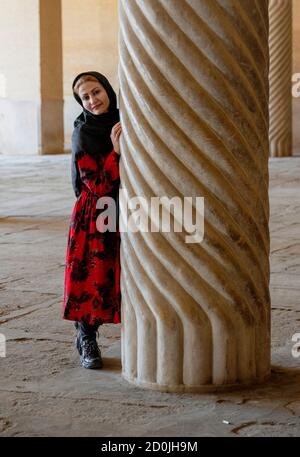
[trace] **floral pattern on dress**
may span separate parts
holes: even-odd
[[[120,234],[118,228],[116,232],[108,231],[103,233],[99,232],[96,226],[97,217],[101,212],[96,206],[98,198],[115,194],[119,187],[120,180],[119,175],[119,155],[113,150],[107,157],[97,160],[88,154],[83,152],[78,155],[77,162],[82,182],[82,191],[75,204],[70,223],[66,255],[64,296],[63,309],[63,318],[88,323],[92,325],[100,325],[104,323],[121,323],[120,262]]]

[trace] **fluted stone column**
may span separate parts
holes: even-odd
[[[270,129],[269,133],[270,141],[270,155],[274,157],[288,156],[292,156],[292,105],[291,88],[292,66],[292,0],[269,0],[269,35],[270,57]]]
[[[236,385],[263,381],[270,374],[270,342],[268,162],[268,0],[235,2],[224,0],[120,0],[120,57],[121,119],[123,124],[121,171],[122,187],[129,197],[192,197],[203,196],[205,200],[205,233],[202,243],[185,243],[185,232],[122,232],[121,254],[122,328],[122,366],[124,378],[140,386],[165,391],[207,391]],[[124,206],[121,213],[124,219]]]

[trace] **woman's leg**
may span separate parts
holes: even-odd
[[[99,327],[99,325],[92,325],[85,323],[76,321],[75,324],[75,326],[79,332],[82,340],[87,339],[96,339],[97,335],[97,331]]]
[[[102,360],[101,353],[96,341],[97,335],[97,331],[99,326],[92,325],[81,322],[75,322],[75,326],[77,330],[76,342],[76,346],[80,355],[80,359],[81,363],[84,368],[101,368],[103,365]]]

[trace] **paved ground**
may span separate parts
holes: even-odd
[[[141,390],[123,380],[121,376],[120,353],[120,325],[107,325],[103,327],[100,339],[105,366],[104,370],[88,371],[80,367],[77,354],[73,346],[74,332],[72,323],[64,321],[60,318],[63,289],[64,265],[68,225],[74,201],[69,176],[69,155],[36,157],[1,157],[0,210],[1,249],[0,284],[0,332],[7,337],[7,357],[0,360],[0,435],[5,436],[198,436],[300,436],[300,358],[292,358],[292,335],[300,330],[300,158],[270,159],[271,240],[271,278],[272,310],[273,315],[272,346],[273,371],[271,379],[266,385],[233,393],[210,395],[188,394],[170,394]]]

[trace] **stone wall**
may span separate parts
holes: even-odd
[[[65,146],[67,150],[70,146],[70,138],[73,127],[73,122],[76,116],[80,112],[80,108],[73,97],[71,87],[73,79],[78,73],[90,70],[96,70],[104,74],[111,82],[115,90],[117,90],[118,40],[118,0],[76,0],[62,0],[63,16],[63,40],[64,50],[63,57],[64,73],[65,131]]]
[[[0,5],[1,12],[0,17],[0,154],[16,154],[20,155],[35,154],[61,153],[63,149],[62,62],[61,21],[61,7],[60,0],[26,0],[1,0]]]
[[[39,137],[37,118],[38,117],[40,84],[39,63],[39,17],[38,0],[1,0],[0,27],[0,154],[28,154],[37,153]]]

